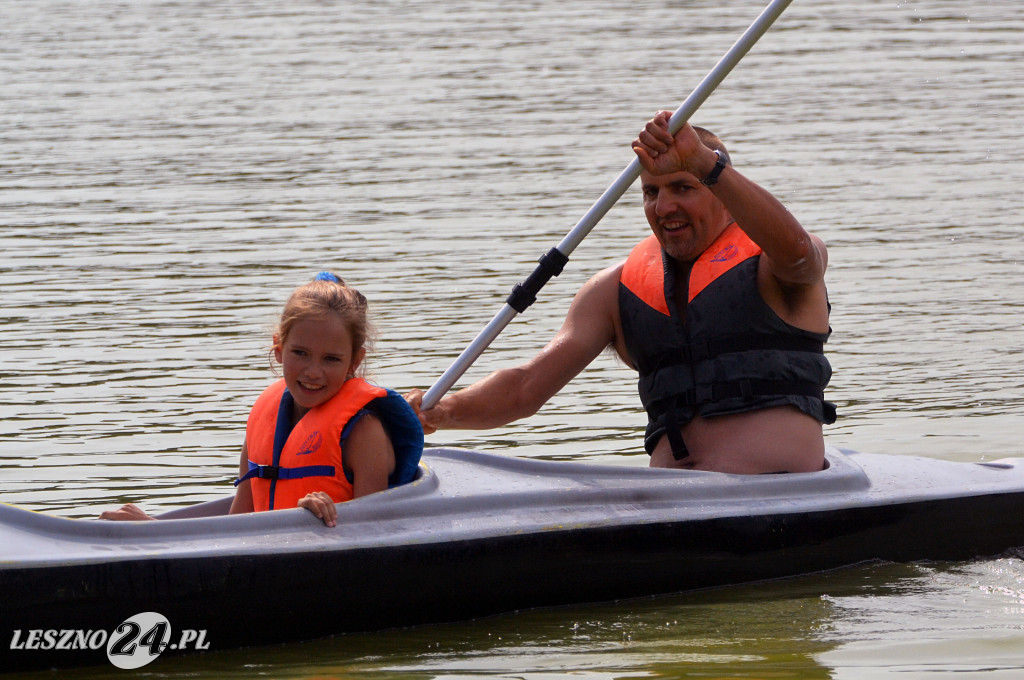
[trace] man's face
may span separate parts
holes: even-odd
[[[731,220],[725,208],[709,189],[701,184],[693,175],[683,172],[666,175],[652,175],[642,171],[641,177],[645,215],[656,237],[665,251],[673,258],[683,261],[693,261],[716,240]]]

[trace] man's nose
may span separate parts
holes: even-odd
[[[658,193],[655,209],[658,216],[665,216],[670,214],[676,210],[677,204],[673,195],[669,192],[663,190]]]

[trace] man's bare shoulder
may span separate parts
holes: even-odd
[[[587,352],[595,356],[609,346],[613,346],[620,357],[626,357],[624,341],[621,326],[618,297],[619,281],[624,262],[620,262],[593,275],[578,291],[569,310],[558,341],[570,338],[586,346]]]
[[[577,294],[577,298],[583,296],[599,299],[606,299],[617,300],[618,285],[625,262],[625,260],[598,272],[587,281]]]
[[[579,322],[584,319],[600,319],[604,322],[609,322],[618,316],[618,285],[623,263],[619,263],[600,271],[592,276],[577,292],[572,302],[566,319],[567,323]]]

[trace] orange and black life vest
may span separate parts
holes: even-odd
[[[761,249],[733,222],[693,264],[686,281],[676,281],[675,268],[666,266],[668,258],[653,235],[638,244],[627,259],[620,276],[619,295],[620,314],[627,351],[640,374],[638,389],[649,420],[644,446],[649,453],[667,432],[677,459],[688,455],[678,429],[695,417],[732,414],[791,404],[823,423],[835,422],[835,405],[825,401],[823,391],[831,376],[831,368],[822,350],[829,335],[802,330],[782,321],[763,299],[757,287],[757,270]],[[677,286],[686,286],[686,307],[680,311],[675,303]]]
[[[342,456],[347,427],[355,423],[357,415],[365,408],[380,418],[392,442],[396,459],[395,471],[389,480],[389,486],[395,486],[411,481],[415,475],[423,445],[423,432],[417,417],[402,397],[393,391],[372,385],[361,379],[348,379],[338,393],[327,402],[307,411],[293,427],[291,423],[294,402],[282,379],[268,387],[257,400],[248,418],[246,433],[249,469],[235,484],[250,479],[254,508],[258,511],[296,507],[299,500],[312,491],[326,491],[336,503],[353,499],[352,484],[343,471]]]

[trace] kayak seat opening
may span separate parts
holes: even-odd
[[[779,475],[790,474],[790,472],[786,470],[781,470],[777,471],[765,472],[758,474],[767,475]],[[831,464],[827,457],[824,460],[823,466],[820,471],[825,471],[829,469]]]

